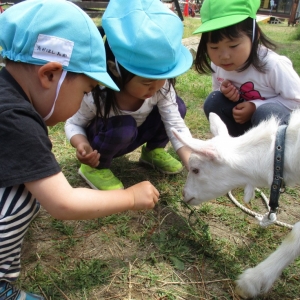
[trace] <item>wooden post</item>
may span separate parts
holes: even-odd
[[[299,0],[294,0],[292,6],[291,13],[290,17],[288,21],[288,27],[290,24],[295,25],[296,23],[296,14],[299,2]]]

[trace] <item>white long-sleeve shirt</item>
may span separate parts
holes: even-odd
[[[226,71],[212,63],[212,69],[216,72],[212,74],[213,86],[213,90],[219,90],[221,83],[226,79],[230,81],[234,86],[240,90],[241,96],[243,98],[247,101],[253,102],[257,107],[266,103],[278,103],[291,110],[293,110],[300,107],[300,80],[299,76],[293,68],[292,63],[287,57],[279,55],[271,50],[269,50],[266,56],[263,60],[266,64],[266,72],[264,73],[258,72],[252,65],[244,71],[240,72],[232,71]],[[267,50],[263,46],[260,49],[262,56]]]
[[[170,141],[173,147],[176,151],[184,145],[176,139],[171,131],[172,127],[188,136],[192,136],[184,121],[180,115],[176,101],[176,94],[174,89],[171,85],[169,93],[168,90],[168,81],[166,81],[164,87],[153,96],[151,98],[147,98],[142,105],[137,111],[128,111],[120,110],[120,115],[131,115],[136,120],[138,128],[145,120],[156,104],[160,114]],[[86,135],[85,129],[88,125],[96,116],[97,110],[91,93],[90,93],[84,97],[78,112],[66,121],[65,126],[65,132],[68,139],[70,140],[74,135],[79,134]],[[109,116],[110,117],[115,115],[112,109]]]

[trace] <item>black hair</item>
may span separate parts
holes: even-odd
[[[105,122],[108,118],[111,110],[117,115],[119,114],[119,110],[117,104],[115,91],[107,87],[101,87],[97,86],[92,92],[94,100],[97,110],[97,117],[101,117]],[[118,62],[119,72],[120,70],[120,76],[117,77],[113,72],[112,73],[110,69],[107,65],[107,71],[108,73],[120,90],[122,90],[131,79],[137,75],[132,73],[127,70]],[[105,39],[104,46],[105,46],[106,58],[107,62],[110,61],[115,62],[115,57],[110,47],[107,39]],[[173,79],[168,79],[169,85],[169,90],[171,85],[174,87],[176,82],[175,78],[171,78]],[[104,39],[105,33],[103,27],[98,27],[99,32]]]
[[[269,49],[276,50],[276,44],[267,37],[262,31],[255,20],[255,24],[254,37],[253,36],[253,19],[249,17],[241,22],[227,27],[209,32],[202,33],[202,35],[198,47],[195,60],[195,67],[198,73],[203,74],[208,74],[215,71],[211,67],[211,62],[207,52],[207,42],[217,43],[223,40],[224,38],[233,39],[237,38],[244,34],[249,37],[251,41],[253,40],[250,54],[245,64],[237,71],[241,72],[247,69],[252,64],[259,72],[263,73],[266,71],[265,64],[259,55],[258,52],[259,47],[262,45]],[[267,55],[267,48],[266,50],[263,56]]]

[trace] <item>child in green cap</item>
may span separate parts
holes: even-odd
[[[155,187],[147,181],[135,185],[124,190],[103,192],[84,188],[72,188],[62,173],[59,165],[51,151],[52,146],[48,136],[47,127],[66,120],[78,110],[84,94],[88,93],[100,83],[113,89],[119,90],[106,71],[105,49],[97,28],[87,14],[71,2],[62,0],[27,0],[13,6],[0,15],[0,53],[6,65],[0,70],[0,164],[1,168],[0,177],[0,300],[24,300],[45,299],[41,296],[22,291],[13,285],[20,273],[20,261],[22,241],[31,221],[38,213],[41,205],[55,218],[69,220],[92,219],[127,210],[150,209],[157,203],[159,194]]]
[[[80,110],[66,122],[65,129],[67,137],[75,148],[77,157],[82,163],[78,172],[92,188],[101,190],[122,189],[124,184],[109,169],[114,158],[127,154],[142,146],[140,161],[153,167],[166,174],[177,174],[184,168],[181,162],[174,158],[164,149],[166,145],[170,141],[182,162],[187,165],[190,152],[186,147],[175,139],[171,130],[172,127],[190,136],[190,132],[184,121],[186,110],[185,104],[174,89],[175,77],[187,71],[192,66],[192,55],[182,44],[183,25],[180,19],[159,0],[137,0],[129,1],[125,7],[123,2],[118,0],[111,0],[102,18],[102,25],[106,38],[106,47],[108,72],[120,89],[118,93],[110,88],[98,89],[94,97],[90,94],[84,97]]]
[[[286,56],[281,56],[274,52],[275,44],[266,37],[256,22],[256,13],[260,6],[260,0],[228,0],[224,1],[212,0],[205,0],[201,9],[201,15],[202,25],[194,32],[202,34],[195,61],[196,70],[200,73],[212,73],[213,91],[207,98],[204,104],[204,111],[208,119],[210,111],[218,114],[226,125],[231,136],[240,136],[248,129],[273,115],[277,116],[282,124],[288,124],[291,111],[300,107],[300,78],[293,68],[291,61]]]

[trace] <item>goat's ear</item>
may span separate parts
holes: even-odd
[[[207,141],[205,141],[193,138],[189,136],[187,137],[183,134],[179,132],[174,128],[170,128],[172,132],[176,138],[193,152],[206,157],[211,160],[218,158],[218,154],[214,147],[210,146]]]
[[[196,152],[198,152],[198,150],[204,143],[204,141],[190,137],[191,136],[185,136],[185,134],[181,133],[174,128],[171,128],[171,130],[175,137],[182,143],[193,151]]]
[[[196,151],[195,149],[195,153],[205,157],[210,160],[218,160],[219,158],[218,152],[214,149],[216,148],[212,148],[207,145],[204,147],[199,147]]]
[[[213,113],[210,113],[209,115],[210,129],[211,133],[215,136],[221,135],[224,136],[229,135],[228,132],[228,130],[225,124],[224,123],[217,114]]]

